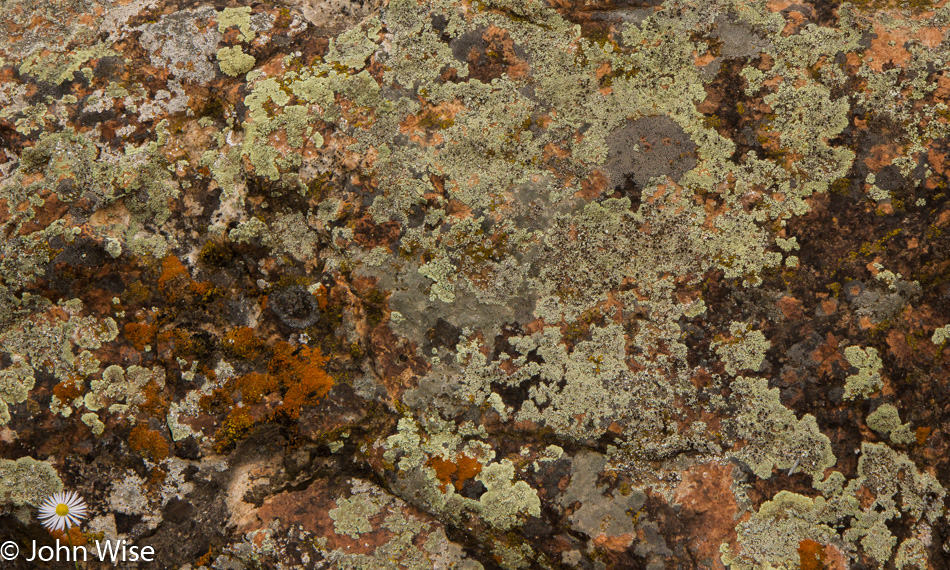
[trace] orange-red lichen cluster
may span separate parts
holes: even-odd
[[[279,388],[279,381],[272,375],[252,372],[240,378],[237,382],[237,386],[241,393],[242,402],[246,404],[260,404],[264,395],[274,392]]]
[[[227,353],[240,358],[251,360],[258,358],[261,355],[264,348],[263,342],[254,334],[254,330],[248,327],[238,327],[227,332],[224,336],[222,343],[223,348]]]
[[[129,438],[129,446],[134,451],[148,456],[154,461],[160,461],[164,459],[168,456],[169,450],[168,444],[160,432],[150,429],[144,424],[140,424],[131,430]]]
[[[158,327],[153,324],[137,323],[128,323],[123,327],[125,336],[136,349],[142,351],[146,345],[150,345],[154,343],[156,336]]]
[[[190,277],[185,267],[178,258],[172,255],[168,255],[162,261],[162,271],[158,279],[158,288],[167,294],[173,295],[175,288],[170,285],[178,284],[180,280],[190,280]]]
[[[800,561],[800,566],[801,570],[823,570],[825,567],[824,563],[825,557],[824,547],[816,541],[807,539],[800,542],[798,550]]]
[[[294,419],[298,417],[303,406],[311,405],[327,394],[333,385],[333,380],[324,369],[326,361],[318,347],[295,347],[289,343],[279,342],[275,347],[268,368],[269,373],[275,376],[281,386],[285,390],[283,402],[274,413]]]
[[[461,491],[466,481],[471,479],[480,473],[482,466],[476,459],[464,454],[459,454],[454,462],[445,459],[440,456],[430,458],[427,463],[435,472],[440,482],[440,488],[444,493],[448,484],[453,484],[457,491]]]
[[[251,372],[232,381],[224,388],[216,390],[210,395],[203,398],[200,404],[204,409],[212,410],[215,406],[224,405],[232,409],[216,435],[216,448],[220,452],[226,451],[238,439],[244,436],[254,424],[281,419],[297,420],[303,408],[316,403],[328,393],[334,384],[332,377],[325,370],[326,360],[319,348],[315,348],[279,342],[271,348],[267,373]],[[279,404],[273,407],[269,404],[262,409],[253,407],[265,402],[265,395],[276,394],[280,396]],[[234,407],[234,393],[239,391],[241,402],[246,406]],[[254,349],[263,352],[268,349],[257,340]]]
[[[67,379],[55,385],[52,390],[54,395],[61,401],[59,402],[67,403],[71,402],[76,398],[82,394],[82,381],[77,379]]]

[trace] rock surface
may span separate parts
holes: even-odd
[[[950,565],[948,518],[950,379],[950,2],[942,1],[630,0],[318,0],[244,3],[159,0],[7,0],[0,13],[0,542],[55,544],[35,515],[45,496],[63,489],[79,492],[91,513],[70,538],[80,545],[109,538],[156,549],[155,568],[629,568],[942,569]],[[4,567],[44,567],[20,558]]]

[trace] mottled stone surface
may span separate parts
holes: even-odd
[[[90,508],[73,541],[116,539],[156,549],[154,568],[346,568],[943,569],[950,564],[948,421],[950,417],[950,7],[947,1],[545,0],[321,0],[244,3],[158,0],[4,0],[0,9],[0,542],[54,544],[35,510],[50,492],[76,490]],[[20,559],[3,567],[43,567]]]

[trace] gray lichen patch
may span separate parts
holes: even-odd
[[[609,149],[604,168],[610,175],[611,183],[622,187],[627,180],[633,183],[633,188],[638,194],[632,197],[640,199],[639,192],[646,188],[654,177],[670,177],[675,183],[697,164],[696,145],[682,127],[668,116],[640,118],[612,131],[605,141]]]
[[[155,24],[146,24],[141,27],[140,43],[150,55],[151,64],[158,68],[168,68],[173,75],[199,83],[207,83],[214,78],[215,72],[212,60],[217,48],[221,35],[212,24],[218,16],[212,7],[206,6],[195,10],[187,10],[168,15],[163,15]]]
[[[582,532],[593,538],[603,535],[614,537],[634,533],[636,529],[634,522],[638,512],[645,502],[646,496],[636,489],[625,496],[617,491],[607,495],[607,489],[596,481],[609,462],[605,456],[590,452],[583,452],[573,456],[570,483],[560,499],[561,505],[568,507],[575,503],[580,503],[570,519],[574,529]]]
[[[316,298],[304,287],[297,285],[276,289],[269,297],[268,306],[286,326],[297,329],[304,329],[316,323],[320,316],[320,310]]]

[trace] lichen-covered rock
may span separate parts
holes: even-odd
[[[89,504],[89,517],[68,537],[83,546],[105,538],[156,549],[155,568],[947,568],[950,392],[950,4],[945,0],[825,2],[709,0],[283,0],[279,3],[134,1],[10,0],[0,10],[0,543],[52,545],[56,538],[38,525],[35,508],[51,493],[75,489]]]

